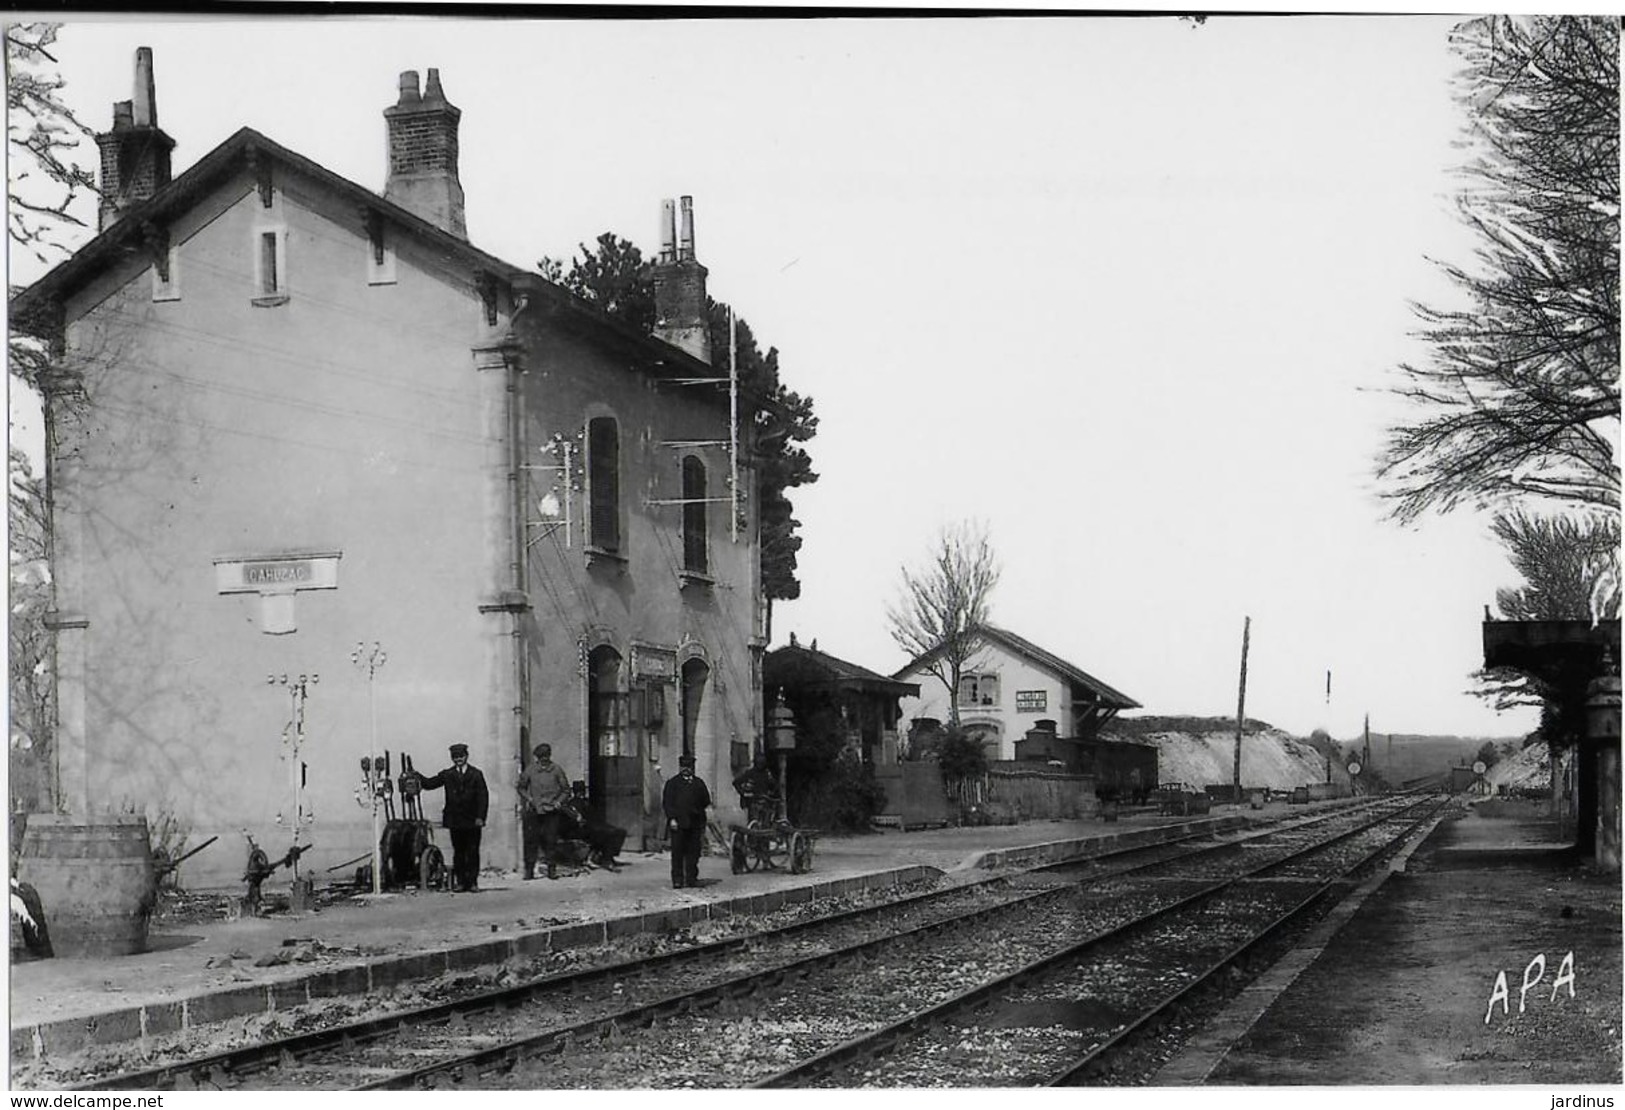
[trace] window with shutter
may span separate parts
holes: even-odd
[[[590,509],[590,543],[597,548],[611,552],[620,552],[619,450],[617,422],[611,416],[591,419],[588,428],[588,490]]]
[[[684,570],[703,575],[708,573],[707,528],[707,477],[703,462],[693,454],[684,457],[682,464],[682,505]]]

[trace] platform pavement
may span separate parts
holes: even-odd
[[[726,857],[706,855],[699,889],[672,889],[666,854],[625,853],[620,871],[593,870],[554,881],[486,870],[478,894],[414,893],[351,896],[314,911],[175,925],[155,922],[147,952],[122,957],[58,959],[18,963],[9,968],[12,1061],[163,1034],[344,995],[360,995],[410,982],[631,934],[678,929],[713,916],[768,911],[786,903],[945,876],[966,881],[1000,867],[1088,856],[1115,842],[1157,841],[1197,822],[1219,830],[1304,811],[1273,804],[1261,813],[1223,806],[1207,818],[1161,817],[1141,812],[1111,824],[1097,819],[823,837],[818,843],[813,869],[798,876],[778,870],[731,875]],[[285,957],[290,961],[261,966],[261,961]]]
[[[1368,878],[1259,979],[1247,987],[1153,1078],[1155,1086],[1276,1085],[1345,1086],[1618,1083],[1620,1010],[1619,875],[1599,870],[1579,857],[1571,838],[1539,803],[1478,798],[1465,811],[1432,821],[1424,836]],[[1560,951],[1580,950],[1588,981],[1566,1008],[1532,1011],[1514,1024],[1490,1021],[1486,1011],[1498,958],[1517,965],[1507,974],[1516,976],[1531,952]],[[1552,1051],[1553,1038],[1569,1043],[1568,1052]]]

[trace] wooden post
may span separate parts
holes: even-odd
[[[1238,799],[1241,791],[1241,747],[1244,722],[1244,715],[1248,652],[1250,635],[1250,616],[1244,618],[1244,631],[1241,658],[1235,747],[1234,751],[1233,782]]]

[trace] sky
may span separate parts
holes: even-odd
[[[984,523],[1003,567],[992,618],[1133,697],[1147,713],[1235,717],[1244,621],[1250,621],[1245,713],[1295,733],[1433,733],[1515,737],[1535,727],[1532,712],[1496,713],[1467,692],[1482,660],[1480,622],[1498,587],[1519,584],[1481,516],[1462,511],[1403,527],[1387,519],[1373,472],[1385,429],[1408,411],[1390,395],[1400,363],[1425,359],[1411,302],[1452,303],[1435,260],[1468,260],[1474,245],[1455,210],[1463,119],[1451,93],[1450,17],[1079,18],[558,21],[412,19],[239,21],[70,19],[57,44],[66,100],[94,131],[110,128],[112,102],[131,98],[135,48],[154,48],[159,124],[174,138],[177,175],[245,124],[365,187],[383,189],[385,108],[395,101],[400,71],[439,68],[447,98],[461,109],[461,173],[471,242],[517,266],[570,255],[608,229],[656,253],[661,198],[690,194],[711,296],[731,304],[780,355],[784,383],[814,400],[820,428],[809,446],[820,481],[792,494],[801,528],[800,600],[774,605],[775,645],[789,636],[886,674],[908,662],[886,631],[903,566],[923,564],[944,524]],[[14,397],[12,435],[28,445],[38,430]],[[14,255],[11,281],[32,281],[44,267]]]

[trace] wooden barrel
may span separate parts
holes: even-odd
[[[31,884],[40,896],[57,956],[99,956],[122,955],[143,951],[147,946],[148,922],[157,894],[147,821],[142,816],[107,816],[31,815],[28,821],[18,864],[18,879]]]

